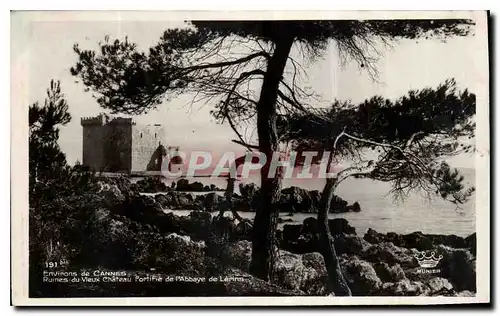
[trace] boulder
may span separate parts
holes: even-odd
[[[470,290],[468,291],[476,292],[476,260],[469,250],[465,249],[456,249],[446,246],[440,245],[435,249],[436,256],[442,255],[443,256],[437,268],[441,269],[440,275],[448,279],[454,286],[457,291]]]
[[[401,280],[406,278],[404,270],[403,270],[399,264],[394,264],[396,265],[391,266],[385,262],[378,262],[380,263],[375,263],[373,266],[377,274],[383,282],[397,282]]]
[[[280,249],[276,266],[276,276],[278,284],[288,289],[305,291],[304,292],[309,295],[322,296],[328,294],[327,283],[328,280],[324,261],[322,257],[319,253],[313,255],[309,254],[306,258],[306,265],[304,262],[303,255],[294,254]]]
[[[173,200],[171,196],[172,195],[160,194],[156,194],[155,197],[155,201],[164,209],[168,209],[173,207]]]
[[[297,240],[300,236],[302,232],[302,229],[303,225],[299,224],[285,224],[283,227],[283,238],[284,242]]]
[[[347,207],[348,207],[348,202],[337,196],[334,196],[332,199],[330,206],[330,213],[342,213],[347,212],[349,211]]]
[[[340,264],[347,282],[351,290],[353,295],[358,296],[376,295],[381,288],[383,283],[370,263],[366,261],[360,260],[357,256],[347,258],[341,257]]]
[[[160,204],[156,202],[155,198],[151,196],[139,195],[133,197],[125,207],[124,210],[131,215],[136,215],[138,216],[146,214],[155,214],[162,213],[163,215],[163,210]]]
[[[347,211],[358,212],[362,211],[361,210],[360,204],[357,202],[356,202],[352,204],[347,207]]]
[[[392,283],[384,283],[381,288],[379,295],[390,296],[417,296],[422,295],[426,296],[430,294],[430,289],[423,282],[417,281],[411,281],[407,279],[403,279],[399,281]]]
[[[369,247],[369,245],[366,241],[359,237],[355,235],[345,235],[341,234],[339,235],[335,235],[334,239],[334,243],[335,249],[338,255],[345,254],[350,254],[348,255],[356,254],[360,254],[363,250],[365,248]]]
[[[454,248],[468,248],[465,238],[455,235],[427,235],[428,237],[432,239],[432,243],[436,246],[440,244]]]
[[[364,260],[375,263],[381,262],[385,262],[391,266],[397,264],[399,264],[403,269],[410,268],[415,268],[418,266],[414,255],[419,253],[416,249],[409,249],[395,246],[392,242],[381,242],[383,243],[373,244],[364,249],[360,255],[360,257]]]
[[[278,258],[276,264],[276,284],[281,287],[298,292],[303,292],[309,295],[324,295],[328,294],[327,285],[327,274],[325,264],[322,255],[318,253],[310,253],[302,255],[292,253],[282,250],[278,250]],[[229,245],[223,253],[223,261],[244,271],[248,271],[250,265],[252,249],[251,242],[247,241],[238,241]]]
[[[364,236],[365,240],[371,243],[387,242],[391,242],[396,246],[408,248],[414,248],[420,251],[430,250],[434,249],[438,245],[445,245],[454,248],[470,248],[467,240],[459,236],[453,235],[424,234],[421,232],[415,232],[408,234],[399,234],[392,232],[385,234],[378,233],[374,230],[369,228],[367,232]]]
[[[430,289],[430,295],[440,295],[451,294],[453,291],[453,286],[447,279],[440,277],[435,277],[428,281],[426,284]]]
[[[298,213],[304,213],[313,212],[315,207],[312,203],[311,199],[309,195],[309,191],[298,187],[292,186],[293,187],[286,188],[281,191],[280,199],[279,203],[281,212]]]
[[[368,228],[368,229],[363,238],[363,239],[372,244],[376,244],[385,241],[385,236],[382,234],[375,231],[374,229]]]
[[[148,193],[165,192],[169,190],[169,189],[166,184],[162,181],[161,177],[147,177],[136,182],[136,188],[139,192],[144,193]]]
[[[356,234],[356,231],[354,227],[350,226],[347,220],[343,218],[336,218],[334,219],[330,219],[328,220],[329,226],[330,231],[332,235],[345,234]]]
[[[205,186],[200,182],[196,181],[192,183],[189,183],[189,180],[185,179],[179,179],[175,187],[176,187],[176,191],[186,191],[197,192],[201,192],[205,191]]]
[[[467,247],[475,257],[476,255],[476,242],[477,244],[476,237],[476,233],[474,233],[465,238],[465,242]]]
[[[433,240],[421,232],[415,232],[410,234],[404,235],[402,237],[404,241],[404,243],[395,243],[397,246],[409,248],[415,248],[420,251],[433,249],[434,245],[433,244]]]
[[[314,234],[319,233],[319,231],[318,222],[316,218],[312,217],[308,217],[303,220],[302,229],[302,234]]]
[[[196,211],[192,211],[189,215],[187,220],[183,226],[184,231],[191,236],[196,237],[201,239],[205,239],[209,237],[211,228],[212,216],[209,212]]]
[[[258,188],[256,184],[252,183],[247,184],[241,183],[240,182],[239,187],[240,193],[243,199],[250,200],[255,196],[259,189]]]
[[[203,206],[205,210],[206,211],[210,212],[212,211],[216,211],[220,199],[219,195],[213,192],[212,193],[206,194],[206,195],[203,201]]]

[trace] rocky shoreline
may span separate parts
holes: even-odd
[[[172,182],[170,187],[161,181],[161,178],[146,178],[131,185],[133,191],[144,193],[155,193],[155,199],[158,204],[165,209],[180,210],[218,211],[224,204],[223,197],[215,192],[224,192],[224,190],[213,185],[208,186],[196,181],[191,183],[186,179],[181,179],[176,182]],[[317,213],[321,193],[317,190],[308,190],[292,186],[282,190],[280,200],[278,204],[280,212],[292,213]],[[254,183],[249,184],[240,184],[239,188],[240,194],[233,193],[233,206],[237,211],[250,212],[254,212],[257,201],[259,189]],[[334,196],[331,205],[330,213],[360,212],[361,208],[359,203],[355,202],[351,205],[340,197]],[[203,192],[207,194],[192,194],[192,193]]]
[[[226,277],[243,276],[246,281],[204,285],[208,295],[328,295],[326,267],[319,250],[317,220],[313,217],[306,218],[302,224],[286,224],[277,233],[279,245],[277,281],[272,284],[252,277],[248,272],[251,255],[251,240],[252,220],[238,221],[228,217],[218,218],[203,210],[215,206],[216,193],[206,193],[202,203],[196,202],[199,197],[171,190],[155,196],[140,195],[133,186],[127,185],[126,180],[121,180],[125,182],[105,183],[101,191],[118,207],[97,216],[112,236],[134,235],[143,230],[154,232],[153,239],[161,240],[169,255],[157,249],[144,250],[149,258],[138,266],[146,270],[153,268],[160,272],[180,273],[187,271],[195,276],[211,274]],[[358,236],[355,229],[344,219],[330,219],[329,224],[341,266],[353,294],[357,296],[412,296],[419,295],[474,296],[476,291],[476,276],[475,259],[476,239],[475,233],[465,238],[452,235],[435,235],[416,232],[409,234],[379,233],[371,229],[362,237]],[[421,251],[433,252],[442,257],[433,269],[422,268],[415,256],[421,255]],[[187,216],[179,216],[171,212],[165,212],[164,207],[176,204],[181,205],[203,205],[201,209],[193,211]],[[186,290],[181,295],[197,294],[201,288]],[[215,230],[223,235],[222,240],[215,237]],[[248,192],[243,192],[241,196],[248,196]]]

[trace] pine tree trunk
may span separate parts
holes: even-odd
[[[276,260],[275,235],[277,227],[278,213],[276,203],[279,199],[281,180],[276,174],[269,179],[268,174],[272,157],[278,148],[278,137],[276,128],[277,110],[277,93],[293,42],[293,37],[288,38],[284,37],[277,41],[273,55],[268,62],[268,66],[265,74],[257,107],[257,127],[259,142],[259,149],[267,158],[266,164],[260,169],[261,179],[261,191],[260,202],[257,208],[252,233],[252,259],[250,269],[251,274],[264,280],[273,280],[272,276]]]
[[[328,215],[332,198],[336,187],[336,178],[329,178],[327,181],[322,193],[318,213],[318,223],[320,235],[320,248],[325,261],[328,274],[328,283],[330,291],[334,292],[336,296],[351,296],[351,292],[343,275],[335,249],[333,236],[331,234],[328,223]]]

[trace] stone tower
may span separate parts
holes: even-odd
[[[83,130],[83,154],[82,165],[86,166],[91,170],[107,172],[138,173],[150,171],[162,171],[168,163],[164,163],[167,156],[170,150],[178,150],[178,148],[172,147],[165,147],[165,130],[160,124],[146,125],[137,124],[130,118],[125,118],[119,117],[113,118],[102,113],[95,117],[82,118],[81,123]]]

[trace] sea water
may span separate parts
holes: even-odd
[[[358,234],[362,235],[370,228],[383,233],[391,232],[402,233],[409,233],[417,231],[430,234],[453,234],[464,237],[476,232],[475,224],[475,194],[471,197],[469,201],[459,207],[442,199],[436,195],[431,198],[418,192],[413,192],[403,200],[397,200],[390,194],[391,184],[365,179],[356,179],[352,178],[346,180],[339,185],[336,194],[351,204],[357,201],[361,207],[361,212],[353,212],[338,214],[330,214],[329,218],[346,218],[351,225],[355,227]],[[283,187],[297,186],[310,190],[322,190],[325,183],[325,179],[284,179]],[[195,178],[187,178],[190,182],[199,181],[206,185],[214,184],[220,188],[226,188],[226,179],[219,179],[199,177]],[[296,213],[290,217],[288,213],[282,213],[280,217],[293,220],[287,223],[301,223],[307,217],[317,217],[312,213]],[[459,169],[470,186],[475,184],[475,169]],[[251,218],[255,217],[255,212],[239,212],[242,217]],[[258,178],[241,179],[243,183],[260,183]],[[180,215],[188,215],[191,211],[185,210],[175,210],[174,213]],[[169,185],[173,181],[166,178],[165,182]],[[168,213],[172,210],[164,210]]]

